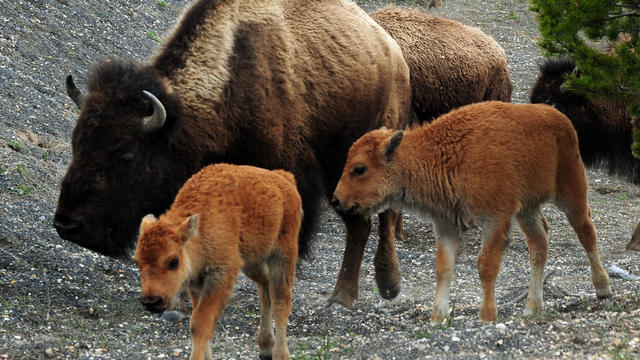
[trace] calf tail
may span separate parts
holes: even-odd
[[[285,170],[277,169],[279,170],[273,170],[273,172],[283,177],[292,184],[296,186],[296,182],[295,177],[292,173]]]

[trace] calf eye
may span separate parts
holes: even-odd
[[[367,168],[366,165],[358,165],[354,167],[353,172],[355,175],[360,176],[364,174],[365,173]]]
[[[174,258],[169,262],[168,267],[169,270],[173,270],[177,269],[179,264],[179,260],[178,258]]]

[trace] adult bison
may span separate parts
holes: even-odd
[[[640,184],[640,161],[632,156],[630,148],[632,141],[632,126],[631,119],[626,110],[627,105],[621,101],[612,102],[591,100],[587,97],[570,92],[563,85],[569,75],[575,71],[576,67],[574,62],[568,59],[547,59],[540,67],[540,73],[532,89],[530,96],[530,103],[545,103],[553,106],[563,113],[570,119],[578,134],[581,155],[585,164],[590,167],[603,166],[609,174],[619,176],[635,184]],[[640,250],[640,223],[635,229],[631,240],[626,249]]]
[[[453,20],[414,9],[406,9],[388,6],[371,13],[370,16],[388,32],[400,46],[410,71],[410,80],[413,94],[412,99],[413,107],[420,120],[428,121],[455,108],[472,103],[491,100],[497,100],[507,102],[511,102],[512,86],[506,56],[500,45],[492,38],[476,28],[467,26]]]
[[[395,42],[355,5],[337,0],[325,0],[308,4],[285,1],[264,3],[198,1],[186,12],[176,28],[149,64],[136,64],[111,61],[98,66],[91,76],[88,95],[82,95],[68,78],[67,91],[82,110],[73,134],[73,159],[62,184],[54,224],[61,237],[109,256],[123,256],[133,245],[139,220],[147,213],[162,214],[187,178],[207,164],[221,161],[288,169],[296,175],[306,214],[302,225],[300,251],[305,256],[321,197],[334,191],[350,144],[366,131],[381,125],[398,128],[407,124],[411,115],[410,100],[423,121],[459,105],[481,100],[476,97],[462,97],[469,88],[484,88],[492,83],[505,85],[506,96],[495,99],[509,101],[511,88],[504,51],[480,31],[456,30],[465,26],[447,20],[447,31],[437,31],[444,20],[432,21],[429,15],[411,10],[383,9],[371,14],[396,40],[414,72],[410,80],[416,90],[411,101],[407,67]],[[338,281],[329,301],[350,306],[357,296],[360,265],[371,225],[369,218],[344,216],[348,237]],[[386,299],[397,295],[400,277],[394,247],[394,237],[400,217],[388,211],[380,216],[380,240],[374,262],[378,287]],[[473,66],[453,66],[464,57],[449,50],[474,37],[492,51],[474,52]],[[439,100],[455,97],[459,98],[443,107]],[[489,70],[501,65],[501,78]]]
[[[222,162],[286,169],[294,173],[303,199],[304,221],[301,232],[300,253],[305,256],[322,195],[330,195],[337,184],[350,144],[366,131],[382,126],[403,127],[412,117],[408,69],[397,43],[354,3],[340,0],[305,1],[301,0],[242,1],[238,0],[198,0],[186,11],[176,28],[148,63],[106,61],[95,68],[88,83],[88,93],[83,95],[68,77],[66,90],[81,110],[72,135],[72,158],[63,182],[53,223],[60,236],[81,246],[109,256],[123,256],[133,246],[141,217],[150,213],[159,215],[169,207],[179,189],[190,176],[208,164]],[[344,216],[347,232],[344,260],[332,299],[349,306],[357,295],[359,271],[365,245],[370,232],[371,220],[362,216]],[[398,291],[399,275],[395,252],[393,227],[400,217],[390,211],[380,215],[382,226],[376,263],[378,285],[384,297],[394,297]]]

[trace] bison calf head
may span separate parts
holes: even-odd
[[[347,161],[331,202],[338,211],[347,214],[358,214],[369,216],[393,206],[394,201],[401,197],[402,189],[399,179],[393,173],[393,161],[395,157],[396,151],[403,139],[403,131],[393,132],[385,128],[367,133],[354,143],[349,151]]]
[[[182,287],[189,274],[190,264],[189,258],[185,251],[185,243],[190,239],[198,236],[199,215],[195,214],[179,223],[173,224],[165,218],[157,219],[151,214],[144,217],[140,226],[140,234],[135,254],[135,260],[140,272],[141,278],[142,295],[141,300],[146,309],[152,312],[163,312],[169,305],[170,301]]]

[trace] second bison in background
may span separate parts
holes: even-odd
[[[373,19],[392,36],[399,45],[409,67],[413,108],[420,120],[428,121],[455,108],[472,103],[491,100],[510,102],[513,88],[504,51],[496,41],[477,28],[466,26],[456,21],[421,11],[388,6],[369,14]]]
[[[211,359],[210,339],[240,271],[257,283],[260,299],[260,325],[258,336],[261,358],[288,359],[289,353],[286,343],[286,326],[291,307],[293,284],[298,251],[297,244],[302,215],[301,200],[296,188],[293,174],[280,170],[270,171],[254,167],[219,164],[206,167],[189,179],[179,192],[171,208],[157,220],[152,214],[142,219],[135,258],[141,272],[142,302],[149,311],[158,312],[165,310],[173,296],[183,289],[190,293],[193,305],[190,327],[192,336],[192,359]],[[276,323],[275,344],[272,323],[272,313]]]
[[[640,186],[640,160],[635,158],[631,152],[632,136],[632,126],[631,119],[626,110],[627,104],[621,101],[603,101],[593,100],[585,96],[573,93],[565,88],[564,83],[568,76],[577,70],[574,62],[567,59],[549,59],[540,66],[540,74],[532,88],[530,99],[530,103],[544,103],[554,107],[566,115],[570,119],[578,134],[580,153],[586,166],[593,167],[604,167],[610,175],[615,175],[623,178],[635,184]],[[640,251],[640,224],[637,224],[627,248]]]
[[[433,222],[436,236],[436,292],[431,321],[439,322],[448,317],[450,285],[463,231],[471,227],[479,227],[482,231],[482,248],[478,258],[478,268],[483,290],[479,319],[496,322],[495,284],[511,223],[514,216],[525,234],[530,253],[531,275],[525,315],[542,309],[543,274],[548,252],[548,225],[541,211],[541,204],[552,201],[564,212],[586,251],[591,267],[593,285],[599,298],[610,296],[612,292],[607,274],[601,263],[597,247],[596,235],[587,198],[586,174],[579,154],[577,136],[569,120],[562,113],[547,105],[518,105],[499,102],[486,102],[466,106],[451,112],[422,127],[405,131],[375,130],[364,135],[352,146],[332,203],[341,212],[369,215],[383,210],[409,208],[430,217]]]

